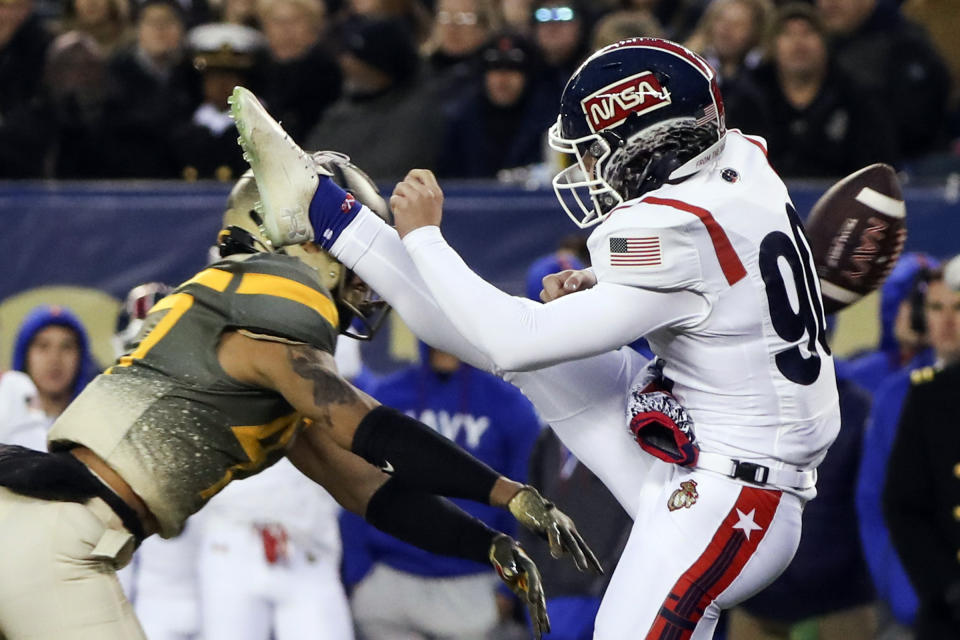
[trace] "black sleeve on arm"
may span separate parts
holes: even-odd
[[[485,564],[489,564],[489,553],[493,540],[499,533],[443,498],[407,488],[392,477],[378,489],[369,500],[364,518],[373,526],[401,540],[433,553],[463,558]]]
[[[352,444],[352,452],[391,474],[393,478],[410,488],[432,494],[467,499],[488,504],[491,489],[501,475],[422,423],[392,408],[379,406],[367,414],[358,425]]]

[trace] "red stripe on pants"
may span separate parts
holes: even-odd
[[[766,534],[781,499],[782,492],[749,487],[743,487],[734,505],[699,558],[677,581],[662,605],[661,610],[646,636],[648,640],[688,640],[708,605],[722,593],[739,574]],[[760,529],[750,525],[751,520]]]

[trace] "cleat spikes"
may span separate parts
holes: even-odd
[[[312,160],[283,130],[251,92],[238,86],[233,92],[230,111],[235,121],[244,160],[251,164],[260,194],[260,200],[253,209],[262,217],[265,234],[275,248],[313,240],[314,234],[309,218],[309,206],[319,181],[317,170]]]

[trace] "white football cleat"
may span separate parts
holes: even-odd
[[[247,88],[236,86],[228,101],[239,135],[238,141],[244,151],[243,156],[252,168],[260,196],[255,208],[261,216],[265,235],[276,248],[313,241],[314,234],[309,217],[309,207],[319,182],[318,171],[330,176],[326,170],[317,166],[311,157],[297,145]]]

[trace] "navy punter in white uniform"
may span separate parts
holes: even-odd
[[[428,343],[505,377],[525,391],[568,448],[605,482],[636,523],[598,614],[594,638],[711,638],[720,612],[764,588],[788,565],[800,540],[802,504],[815,496],[816,469],[840,427],[833,361],[824,335],[825,316],[809,247],[785,186],[767,162],[764,141],[727,128],[714,72],[702,58],[669,41],[633,38],[597,51],[577,70],[565,88],[558,123],[549,131],[553,147],[573,155],[576,162],[553,180],[562,205],[581,228],[597,225],[589,240],[593,269],[546,278],[546,305],[505,294],[475,275],[441,236],[442,192],[430,172],[413,170],[393,193],[396,233],[374,215],[350,208],[350,197],[304,165],[304,156],[248,92],[238,88],[233,97],[238,129],[260,187],[267,232],[278,245],[314,238],[394,305],[414,331]],[[642,392],[652,380],[673,393],[690,415],[679,414],[673,429],[642,430],[652,406]],[[658,359],[652,364],[622,345],[646,336]]]

